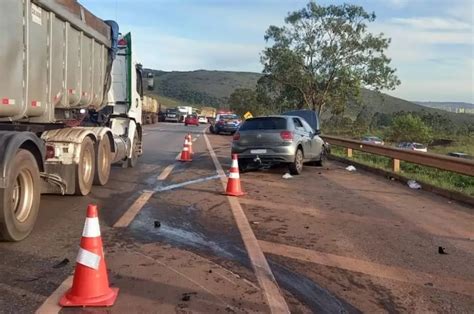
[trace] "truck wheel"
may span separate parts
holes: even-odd
[[[87,137],[83,140],[81,146],[80,159],[79,163],[76,167],[76,174],[75,195],[87,195],[91,190],[94,179],[95,171],[95,160],[96,158],[95,153],[94,144],[91,138]]]
[[[132,157],[127,159],[127,165],[129,168],[133,168],[137,165],[138,161],[139,151],[139,138],[137,130],[136,132],[135,130],[134,139],[132,151]]]
[[[96,153],[96,159],[95,166],[96,164],[94,179],[93,183],[96,185],[104,185],[108,182],[110,174],[111,168],[111,147],[110,142],[108,136],[104,136],[100,141],[97,146]]]
[[[294,162],[293,162],[289,164],[289,168],[290,174],[294,175],[298,175],[301,174],[303,167],[303,153],[301,149],[299,148],[298,148],[295,154],[295,157]]]
[[[0,189],[0,238],[9,241],[19,241],[27,237],[33,229],[38,214],[40,201],[40,177],[37,163],[33,155],[28,151],[20,148],[16,154],[8,179],[9,184],[5,189]]]

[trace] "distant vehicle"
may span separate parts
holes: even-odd
[[[216,117],[214,124],[211,127],[211,132],[216,134],[225,133],[229,133],[234,134],[240,126],[242,122],[242,121],[238,115],[234,114],[218,114]]]
[[[192,125],[199,126],[200,124],[197,115],[191,114],[186,117],[184,121],[185,126]]]
[[[160,110],[158,113],[158,122],[164,122],[166,117],[166,113]]]
[[[450,156],[460,158],[472,160],[474,159],[474,157],[468,154],[460,152],[451,152],[446,155]]]
[[[290,173],[296,175],[301,174],[303,167],[303,163],[313,161],[321,165],[329,149],[319,135],[320,134],[319,119],[316,112],[308,110],[299,110],[286,113],[282,115],[268,116],[252,118],[246,120],[235,134],[233,139],[232,148],[232,154],[238,154],[239,162],[239,167],[244,170],[251,166],[262,167],[268,167],[274,164],[284,163],[288,165]]]
[[[207,120],[215,119],[217,110],[215,109],[217,108],[209,107],[202,107],[201,110],[200,115],[201,115],[207,118]]]
[[[176,108],[170,108],[166,110],[165,119],[165,121],[177,122],[182,121],[182,113]]]
[[[198,119],[199,123],[205,124],[208,123],[208,120],[206,116],[201,116],[203,115],[199,116],[198,115]]]
[[[374,136],[366,136],[362,138],[362,142],[367,143],[378,145],[383,145],[385,144],[383,140],[378,137]]]
[[[427,152],[427,147],[424,145],[419,143],[411,142],[401,142],[403,143],[399,143],[397,147],[403,149],[411,150],[421,152]]]
[[[190,106],[177,106],[177,108],[176,108],[181,114],[181,116],[179,122],[184,122],[184,119],[189,115],[193,114],[193,108]]]

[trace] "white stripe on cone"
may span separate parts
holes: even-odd
[[[189,150],[188,147],[185,147],[184,146],[183,151],[188,151]]]
[[[80,247],[79,250],[76,260],[76,262],[93,269],[98,270],[100,262],[101,257],[98,255],[92,252],[86,250]]]
[[[230,172],[229,174],[229,178],[232,179],[238,179],[240,178],[239,173],[234,172]]]
[[[100,230],[99,221],[98,217],[91,218],[87,217],[85,223],[82,236],[91,238],[94,237],[98,237],[101,235]]]
[[[234,159],[233,161],[232,159],[232,163],[231,167],[234,168],[238,168],[238,160]]]

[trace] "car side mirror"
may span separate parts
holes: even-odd
[[[317,136],[315,135],[320,135],[321,133],[322,132],[318,129],[319,130],[315,130],[313,134],[313,137]]]

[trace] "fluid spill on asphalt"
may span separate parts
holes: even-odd
[[[252,269],[251,264],[238,230],[209,230],[199,223],[198,211],[192,205],[188,208],[184,207],[171,209],[173,213],[151,214],[151,208],[145,207],[130,226],[130,230],[134,237],[146,242],[154,242],[158,241],[198,253],[212,255],[238,263],[244,267]],[[312,311],[320,313],[361,313],[357,309],[332,294],[307,277],[291,270],[276,262],[269,260],[270,266],[279,285],[292,294]],[[161,227],[155,228],[154,223],[158,218]]]

